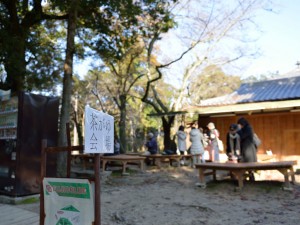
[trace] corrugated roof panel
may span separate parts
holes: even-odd
[[[293,98],[298,98],[300,89],[300,80],[296,80],[293,82],[295,82],[290,91],[290,96]]]
[[[295,99],[300,99],[300,76],[295,77],[291,77],[264,81],[259,82],[249,83],[242,84],[238,90],[230,94],[223,96],[215,98],[204,100],[200,102],[200,106],[219,105],[224,105],[242,103],[256,102],[273,101]]]
[[[274,99],[273,97],[270,97],[275,95],[277,90],[276,89],[275,87],[276,85],[278,89],[278,83],[270,82],[262,82],[263,88],[264,86],[264,92],[260,94],[262,95],[256,96],[258,97],[254,99],[255,102],[266,101]]]
[[[281,99],[283,95],[284,96],[289,96],[290,99],[292,96],[293,89],[293,85],[288,84],[286,85],[280,84],[280,87],[279,87],[277,92],[274,94],[274,98],[277,99]]]

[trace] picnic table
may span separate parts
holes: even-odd
[[[193,156],[201,157],[201,155],[204,157],[204,154],[194,154],[195,155],[191,154],[187,154],[185,155],[181,155],[181,160],[186,160],[190,161],[190,165],[192,165],[193,160]],[[211,162],[211,160],[204,160],[207,162]]]
[[[173,161],[175,161],[179,164],[177,165],[181,164],[179,163],[182,156],[181,155],[173,154],[169,155],[159,154],[154,154],[150,155],[140,155],[150,160],[152,160],[155,165],[159,168],[160,168],[162,163],[167,162],[168,162],[171,166]]]
[[[103,155],[100,156],[101,165],[103,169],[103,171],[105,170],[107,163],[112,162],[121,162],[123,174],[126,172],[127,164],[132,163],[137,163],[140,167],[142,171],[144,168],[144,163],[145,157],[140,156],[135,154],[130,155],[126,154],[120,154],[118,155],[111,155],[107,156]],[[87,169],[94,166],[94,156],[91,154],[79,154],[72,157],[77,158],[78,158],[82,161],[83,170],[82,172],[88,171]],[[74,172],[78,173],[78,170]]]
[[[94,161],[93,163],[94,157],[94,155],[90,154],[74,154],[76,155],[72,155],[72,156],[76,162],[76,159],[78,159],[82,162],[83,168],[83,170],[87,170],[89,168],[93,168],[94,166]]]
[[[290,187],[289,177],[291,177],[292,182],[295,183],[295,177],[294,173],[293,166],[297,164],[297,161],[274,161],[270,162],[255,162],[243,163],[221,162],[212,162],[197,164],[194,166],[199,170],[199,174],[200,184],[204,186],[206,185],[205,178],[205,170],[213,170],[214,174],[218,170],[228,171],[234,175],[238,181],[238,187],[243,189],[243,183],[244,177],[247,171],[268,170],[277,170],[284,175],[285,184],[285,188],[289,189]],[[215,180],[215,175],[214,178]]]
[[[141,170],[144,170],[144,163],[145,157],[135,155],[119,154],[120,155],[102,156],[101,155],[102,167],[103,171],[105,171],[106,164],[109,162],[121,162],[122,164],[122,173],[125,174],[126,172],[126,168],[128,163],[133,162],[137,162],[140,166]]]

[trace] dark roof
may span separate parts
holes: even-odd
[[[297,77],[292,77],[277,79],[263,81],[250,83],[246,83],[242,84],[238,90],[230,94],[223,96],[204,100],[200,102],[200,106],[225,105],[243,103],[274,101],[292,100],[296,99],[300,99],[300,76],[295,76]]]

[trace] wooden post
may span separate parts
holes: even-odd
[[[95,180],[95,225],[101,225],[101,209],[100,192],[100,154],[95,154],[94,159]]]
[[[42,143],[41,161],[41,176],[40,197],[40,225],[44,225],[45,214],[44,203],[44,195],[43,184],[43,180],[46,175],[46,153],[45,149],[47,146],[47,140],[43,138]]]

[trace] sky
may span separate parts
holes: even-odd
[[[274,73],[278,72],[279,75],[283,75],[297,68],[296,64],[300,59],[300,0],[274,0],[279,3],[274,9],[274,13],[263,11],[257,14],[255,21],[259,26],[259,28],[263,31],[256,43],[256,45],[260,50],[261,54],[258,58],[247,61],[247,66],[243,66],[243,69],[239,72],[241,77],[254,76],[258,76],[262,74]],[[88,71],[91,60],[85,60],[87,61],[81,62],[74,67],[76,73],[82,76],[85,75]]]
[[[258,14],[256,20],[263,32],[257,42],[257,46],[259,46],[263,55],[253,61],[244,72],[245,76],[265,74],[269,72],[277,72],[282,75],[296,69],[297,67],[295,62],[300,61],[300,0],[281,0],[278,9],[278,13],[264,13]]]

